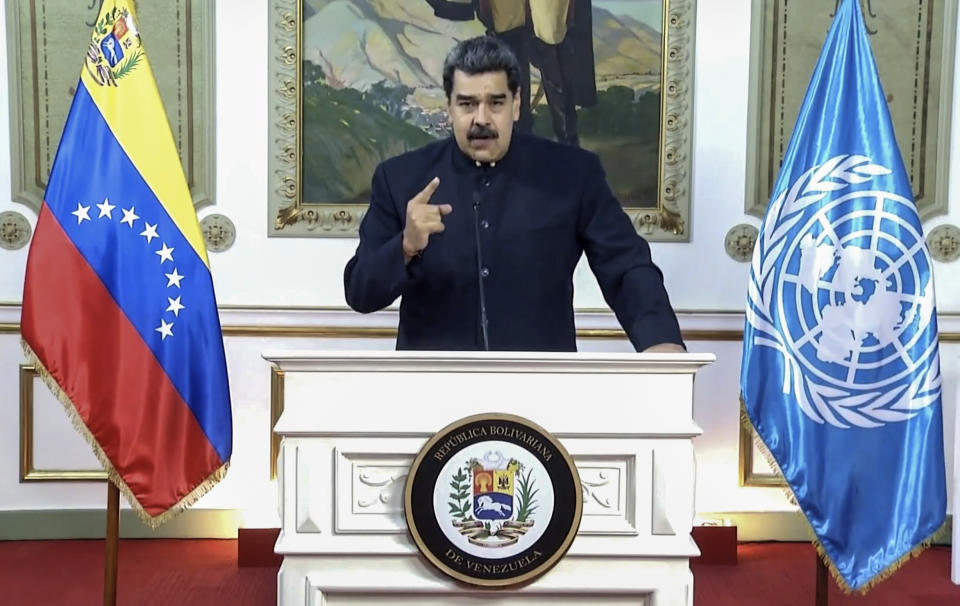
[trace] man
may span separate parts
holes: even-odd
[[[647,243],[635,231],[610,189],[597,156],[579,148],[512,131],[520,112],[519,65],[508,47],[491,36],[461,41],[446,58],[443,79],[454,136],[383,162],[373,176],[370,207],[360,227],[360,245],[344,271],[346,300],[358,312],[381,310],[402,295],[397,349],[575,351],[572,272],[584,250],[607,300],[637,350],[684,351],[678,325]]]
[[[579,145],[577,126],[577,106],[590,107],[596,105],[591,0],[427,0],[437,17],[458,21],[470,21],[476,18],[486,27],[487,32],[505,43],[518,59],[520,70],[520,114],[516,126],[521,132],[531,132],[533,127],[530,82],[530,64],[534,64],[539,69],[542,89],[546,95],[555,135],[558,141]]]

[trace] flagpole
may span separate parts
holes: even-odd
[[[816,570],[816,581],[815,606],[828,606],[828,578],[827,569],[823,561],[817,553],[815,556],[817,565]]]
[[[106,543],[105,566],[104,593],[103,606],[116,606],[118,550],[119,518],[119,490],[113,482],[108,480],[108,494],[106,524]]]

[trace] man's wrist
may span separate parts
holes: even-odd
[[[405,262],[408,263],[415,258],[421,257],[423,253],[423,248],[415,249],[407,242],[406,238],[402,238],[402,249],[404,257]]]

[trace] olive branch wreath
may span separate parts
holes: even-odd
[[[752,259],[748,292],[747,320],[754,329],[763,335],[754,335],[753,344],[773,348],[784,356],[783,393],[793,392],[802,411],[817,423],[828,423],[839,428],[860,427],[879,427],[885,423],[906,421],[939,397],[941,380],[938,357],[934,357],[931,366],[915,378],[909,385],[903,384],[890,389],[855,392],[815,382],[802,371],[800,364],[786,343],[780,330],[774,325],[770,309],[773,299],[775,282],[773,276],[788,243],[788,234],[804,216],[804,211],[828,195],[890,173],[890,169],[872,162],[868,157],[860,155],[838,155],[806,171],[772,202],[765,217]]]
[[[472,515],[470,515],[472,510],[469,490],[471,486],[469,481],[470,475],[470,462],[466,465],[457,469],[450,482],[450,486],[453,492],[448,495],[449,499],[448,504],[450,508],[449,514],[454,517],[458,518],[462,521],[468,521],[472,520]]]

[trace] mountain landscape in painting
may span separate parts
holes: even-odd
[[[378,162],[448,134],[445,96],[442,87],[442,62],[447,53],[458,41],[485,33],[480,21],[453,21],[437,18],[426,0],[302,0],[302,82],[303,200],[312,203],[367,203],[370,177]],[[604,0],[595,0],[592,7],[593,47],[598,104],[578,110],[581,145],[600,154],[615,192],[626,206],[656,205],[662,40],[659,30],[628,14],[617,14],[603,8]],[[539,93],[539,72],[531,67],[531,89],[538,102],[534,109],[534,131],[546,137],[554,137],[546,97]],[[620,1],[615,4],[629,7],[632,3]]]

